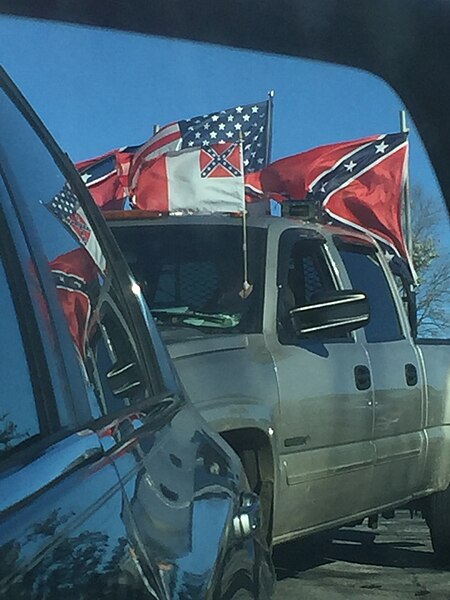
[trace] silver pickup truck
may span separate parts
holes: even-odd
[[[349,229],[269,216],[248,219],[248,289],[243,286],[242,221],[234,216],[171,217],[155,218],[137,213],[110,213],[109,223],[149,303],[185,388],[208,422],[220,432],[241,457],[251,485],[260,494],[264,506],[268,536],[276,543],[368,518],[373,526],[378,514],[391,515],[394,508],[407,505],[421,510],[430,527],[434,548],[440,559],[450,560],[450,406],[449,388],[450,344],[415,342],[400,293],[383,253],[372,238]]]

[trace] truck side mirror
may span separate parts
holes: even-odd
[[[289,311],[290,320],[297,336],[308,336],[312,334],[344,334],[367,325],[370,319],[370,312],[368,299],[364,293],[352,290],[341,290],[330,292],[325,292],[317,294],[313,303],[294,308]]]

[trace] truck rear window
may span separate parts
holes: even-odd
[[[248,231],[248,278],[251,288],[243,294],[243,270],[242,229],[238,226],[191,225],[157,226],[143,226],[113,227],[112,230],[141,288],[158,323],[163,326],[192,325],[211,332],[220,329],[250,333],[260,332],[262,328],[262,307],[266,237],[266,230],[250,227]]]

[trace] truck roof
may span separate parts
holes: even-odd
[[[241,215],[214,214],[208,215],[162,215],[143,211],[105,211],[103,214],[111,227],[160,226],[184,226],[188,225],[217,226],[224,225],[242,227],[242,220]],[[369,235],[350,227],[305,221],[297,217],[282,217],[266,215],[262,216],[247,216],[247,227],[275,230],[276,234],[293,227],[297,227],[320,236],[326,239],[334,235],[343,235],[368,244],[374,244],[373,238]]]

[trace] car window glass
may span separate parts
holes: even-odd
[[[370,322],[365,328],[367,342],[379,342],[399,340],[403,337],[395,304],[386,277],[374,252],[354,251],[341,249],[340,253],[348,273],[351,282],[354,289],[365,293],[368,298],[370,309]]]
[[[0,398],[0,456],[9,450],[39,435],[40,429],[35,400],[27,358],[11,294],[3,264],[0,259],[0,305],[2,309],[2,316],[0,324],[0,384],[2,392]]]
[[[76,193],[65,179],[44,144],[4,92],[0,92],[0,113],[2,136],[0,143],[0,159],[13,196],[25,204],[43,245],[57,293],[77,353],[82,363],[89,392],[94,391],[98,405],[94,416],[117,410],[129,403],[131,397],[138,399],[144,394],[145,388],[141,381],[143,375],[141,369],[137,380],[137,357],[131,342],[133,336],[128,329],[115,288],[115,284],[96,235]],[[130,374],[133,385],[127,394],[122,389],[113,402],[111,391],[118,379],[111,376],[112,369],[122,368],[130,364],[135,365],[120,376],[120,387],[126,384],[126,373]]]

